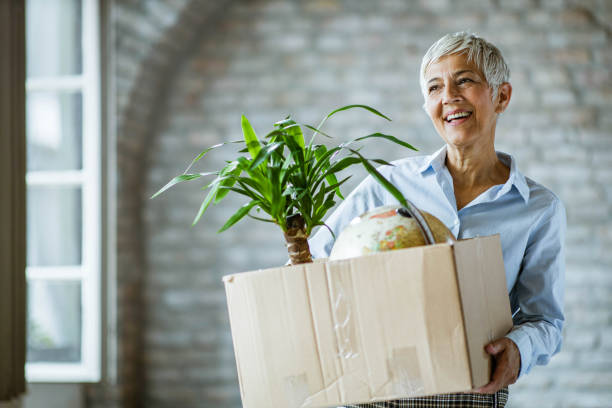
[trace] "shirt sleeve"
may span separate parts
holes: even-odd
[[[316,233],[309,240],[309,246],[313,258],[323,258],[328,257],[335,241],[334,235],[337,238],[341,231],[356,217],[379,206],[383,205],[383,196],[380,185],[370,176],[369,176],[361,182],[332,213],[325,221],[325,226],[320,227]],[[329,230],[333,231],[333,236]]]
[[[521,366],[519,377],[529,372],[535,365],[546,365],[552,356],[560,350],[562,339],[562,330],[564,321],[563,304],[565,265],[564,245],[566,226],[566,215],[564,207],[560,200],[555,197],[555,200],[530,234],[517,281],[510,294],[512,310],[518,310],[513,318],[514,328],[507,336],[517,345],[521,358]]]

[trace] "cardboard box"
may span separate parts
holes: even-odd
[[[503,336],[512,328],[510,309],[499,235],[459,241],[453,245],[443,244],[391,251],[351,259],[282,267],[230,275],[224,278],[243,406],[247,408],[270,407],[323,407],[471,390],[487,383],[490,377],[492,361],[483,349],[487,343]]]

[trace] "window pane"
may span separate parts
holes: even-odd
[[[32,280],[28,282],[28,315],[27,362],[81,362],[81,285],[79,281]]]
[[[27,163],[28,171],[47,170],[73,170],[82,168],[82,94],[78,92],[28,92],[27,97]]]
[[[82,36],[81,27],[82,13],[80,0],[27,0],[26,7],[26,28],[27,76],[32,77],[66,75],[73,75],[82,73]]]
[[[70,186],[58,186],[54,187],[42,186],[30,186],[27,193],[27,262],[29,266],[58,266],[77,265],[81,264],[82,225],[81,188]]]

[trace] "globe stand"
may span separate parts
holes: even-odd
[[[425,218],[417,207],[408,200],[406,198],[405,202],[406,206],[397,209],[397,213],[403,216],[408,218],[412,217],[416,222],[424,238],[426,245],[431,245],[436,243],[432,232]]]

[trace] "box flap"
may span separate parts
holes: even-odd
[[[324,388],[312,317],[304,265],[293,266],[231,275],[230,279],[225,279],[225,284],[242,399],[246,401],[259,401],[267,406],[278,406],[278,400],[274,393],[278,393],[288,396],[287,406],[298,407],[310,395],[317,390]],[[324,264],[309,264],[308,268],[324,273]]]
[[[457,241],[454,246],[454,254],[467,338],[468,351],[472,375],[472,387],[481,387],[490,381],[492,366],[492,359],[484,349],[487,343],[502,337],[510,331],[513,325],[512,321],[504,266],[499,235]]]
[[[466,391],[470,389],[470,368],[467,356],[466,338],[461,305],[455,270],[452,247],[448,245],[437,245],[428,247],[424,250],[423,281],[422,293],[429,347],[432,367],[431,372],[435,385],[432,389],[438,392]]]

